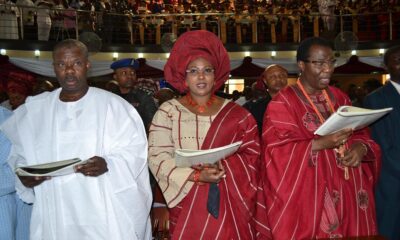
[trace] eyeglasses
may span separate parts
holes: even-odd
[[[336,59],[332,59],[332,60],[323,61],[315,60],[303,60],[303,62],[310,63],[314,65],[319,68],[325,67],[332,68],[330,67],[335,67],[336,65],[337,60]]]
[[[196,68],[198,67],[192,67],[194,68],[190,68],[186,70],[186,73],[189,75],[193,76],[197,76],[201,73],[207,76],[210,76],[214,74],[215,71],[216,70],[210,67],[206,67],[202,69]]]

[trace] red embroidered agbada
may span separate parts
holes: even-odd
[[[357,141],[365,143],[368,147],[368,152],[360,167],[349,168],[350,180],[345,180],[343,167],[337,162],[336,153],[332,148],[312,153],[311,149],[312,139],[319,137],[312,134],[321,124],[315,112],[296,85],[283,89],[270,103],[266,112],[262,136],[263,144],[263,155],[266,165],[268,187],[264,186],[267,199],[267,212],[272,234],[274,239],[302,239],[359,236],[376,235],[377,231],[373,189],[379,169],[380,157],[380,150],[377,144],[370,139],[367,129],[355,131],[348,141],[348,146]],[[330,87],[327,91],[335,109],[342,105],[351,105],[347,96],[336,88]],[[321,112],[328,113],[329,107],[322,94],[312,97],[314,103]]]
[[[249,113],[236,104],[228,102],[213,120],[201,147],[201,149],[215,148],[239,141],[243,142],[238,152],[221,161],[226,171],[226,177],[218,184],[220,191],[220,211],[218,219],[213,218],[208,212],[206,208],[209,184],[197,185],[185,180],[184,186],[192,184],[190,189],[184,197],[174,207],[174,202],[182,193],[184,187],[174,196],[167,196],[166,200],[170,207],[170,230],[172,234],[172,239],[270,239],[270,233],[267,224],[266,210],[262,178],[265,167],[260,158],[260,148],[256,123]],[[157,152],[152,140],[149,141],[150,153],[155,155],[149,155],[150,166],[165,196],[172,184],[176,184],[177,180],[172,178],[180,171],[185,169],[170,166],[174,161],[168,158],[164,151],[170,151],[169,146],[166,145],[164,150]],[[179,103],[175,99],[163,105],[163,109],[157,113],[150,130],[150,138],[155,139],[157,132],[170,131],[176,136],[180,136],[185,129],[180,127],[184,123],[172,124],[166,123],[167,119],[162,122],[157,114],[165,114],[172,119],[174,114],[170,112],[179,110],[177,121],[186,121],[181,115],[190,113],[185,112],[181,105],[172,106]],[[162,154],[165,158],[158,162],[153,162]],[[192,124],[193,128],[197,128],[199,124]]]

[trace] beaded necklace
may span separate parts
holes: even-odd
[[[312,107],[314,111],[317,115],[321,123],[322,123],[326,120],[324,118],[313,102],[308,94],[305,90],[299,78],[297,81],[297,85],[298,85],[301,91],[306,98],[309,103]],[[335,110],[331,101],[325,89],[321,91],[323,92],[324,97],[328,103],[328,104],[330,108],[332,114],[333,112],[334,114]],[[345,143],[336,148],[335,149],[335,150],[339,155],[341,158],[345,156],[344,155],[346,148],[346,143]],[[344,177],[347,181],[349,178],[349,172],[348,167],[344,166]]]
[[[185,97],[188,104],[194,108],[200,113],[204,113],[208,107],[210,107],[212,104],[216,99],[215,94],[211,95],[210,99],[207,101],[205,105],[201,105],[194,101],[190,93],[187,93]]]

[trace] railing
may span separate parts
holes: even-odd
[[[67,38],[79,38],[79,34],[89,31],[97,33],[102,40],[104,44],[130,44],[134,45],[161,44],[163,34],[172,33],[178,36],[187,31],[197,29],[205,29],[213,32],[218,35],[224,44],[239,44],[296,43],[307,37],[324,35],[328,34],[331,38],[344,31],[352,31],[361,42],[374,41],[384,41],[400,39],[400,12],[385,12],[362,14],[345,14],[328,16],[336,22],[334,31],[326,31],[323,15],[315,14],[309,15],[263,14],[204,13],[200,14],[150,14],[142,15],[120,14],[101,12],[92,12],[70,9],[55,9],[6,5],[0,4],[0,39],[21,39],[49,41],[57,41]]]

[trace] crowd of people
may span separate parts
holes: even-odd
[[[298,42],[300,34],[303,39],[314,35],[314,16],[320,16],[320,32],[329,32],[335,35],[341,30],[340,24],[344,24],[344,30],[357,32],[362,40],[389,40],[389,28],[392,27],[392,38],[397,39],[400,33],[395,26],[400,16],[400,3],[395,0],[388,1],[366,0],[346,1],[342,0],[294,1],[235,1],[231,0],[209,1],[175,1],[151,0],[147,1],[119,0],[35,0],[1,0],[0,31],[0,39],[23,39],[47,41],[52,40],[58,41],[67,38],[77,39],[77,34],[85,32],[95,32],[106,44],[117,43],[144,44],[143,39],[148,43],[156,44],[155,27],[160,26],[161,34],[173,32],[173,27],[177,26],[176,34],[181,35],[184,31],[200,29],[202,23],[206,21],[206,29],[217,34],[221,27],[220,22],[226,23],[227,35],[227,42],[236,44],[236,25],[240,24],[243,42],[252,43],[252,24],[253,20],[257,22],[257,42],[273,42],[276,37],[279,42]],[[355,17],[358,21],[358,27],[354,28],[352,21]],[[275,24],[274,30],[276,34],[271,33],[271,24]],[[344,16],[339,19],[339,15]]]
[[[242,107],[219,92],[229,77],[230,67],[228,54],[221,40],[211,31],[198,30],[184,33],[176,41],[164,69],[165,78],[171,89],[163,88],[152,95],[136,86],[138,62],[132,58],[115,61],[110,67],[114,72],[106,90],[88,86],[87,74],[91,64],[88,58],[88,49],[82,42],[70,39],[59,42],[53,49],[53,67],[60,87],[25,99],[23,103],[9,111],[1,108],[1,170],[0,203],[1,222],[5,224],[0,230],[0,239],[151,239],[152,229],[150,218],[154,192],[157,187],[164,197],[169,213],[169,234],[171,239],[304,239],[373,236],[381,235],[389,239],[400,239],[398,197],[397,191],[400,187],[396,128],[398,107],[396,101],[400,87],[400,46],[391,47],[384,55],[384,62],[390,75],[390,82],[367,96],[364,105],[370,108],[394,107],[393,111],[370,127],[357,130],[345,129],[322,136],[315,135],[314,131],[342,105],[351,105],[351,99],[341,90],[330,85],[335,63],[335,57],[329,40],[318,37],[307,38],[299,44],[296,57],[300,76],[296,83],[288,86],[286,69],[276,64],[268,66],[258,80],[252,85],[253,93]],[[74,158],[89,160],[74,166],[74,173],[61,176],[15,176],[12,170],[18,167],[54,162]],[[177,164],[175,151],[179,149],[206,151],[238,142],[239,148],[230,155],[219,158],[213,163],[184,166]]]

